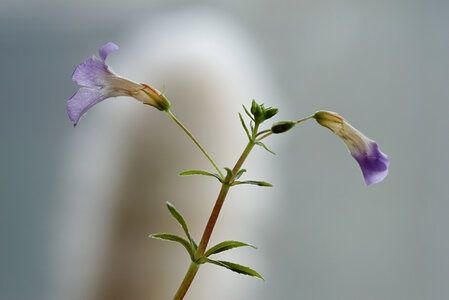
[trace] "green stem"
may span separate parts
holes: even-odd
[[[297,123],[296,124],[306,121],[310,119],[314,118],[314,115],[307,117],[299,120],[295,122]]]
[[[196,257],[200,257],[204,255],[205,251],[213,230],[217,220],[225,199],[230,188],[230,185],[226,183],[223,183],[215,204],[210,216],[199,245],[196,253]]]
[[[223,182],[220,192],[205,229],[201,240],[197,250],[197,256],[202,256],[205,252],[208,243],[222,207],[225,199],[230,187],[230,183],[233,181],[235,176],[240,169],[243,163],[247,157],[254,146],[255,145],[253,141],[250,141],[246,147],[232,170],[233,176],[229,180],[229,182]]]
[[[231,183],[237,173],[240,169],[255,144],[253,141],[250,141],[244,150],[239,159],[232,170],[233,174],[234,174],[232,178],[231,179]]]
[[[181,284],[178,290],[173,299],[174,300],[183,299],[183,298],[188,290],[198,270],[200,265],[197,263],[192,261],[186,274],[184,279]]]
[[[167,114],[174,120],[177,125],[181,127],[184,131],[192,140],[196,145],[202,152],[204,154],[214,167],[220,176],[223,177],[223,174],[213,160],[195,138],[185,126],[172,114],[170,110],[166,110]]]
[[[222,207],[225,199],[230,188],[230,184],[234,179],[235,175],[240,169],[253,147],[254,147],[255,143],[251,140],[246,147],[232,170],[233,175],[228,182],[223,182],[222,186],[213,209],[205,229],[201,240],[195,255],[196,258],[199,258],[203,256],[215,225]],[[180,286],[173,300],[181,300],[185,295],[199,268],[199,264],[192,262],[183,281]]]

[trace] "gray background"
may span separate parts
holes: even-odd
[[[1,168],[1,246],[0,285],[2,299],[45,299],[50,284],[48,251],[51,246],[52,218],[58,207],[57,186],[61,164],[65,163],[63,141],[69,139],[73,129],[65,114],[65,100],[76,90],[70,78],[73,68],[101,42],[109,40],[120,42],[121,29],[137,18],[145,18],[202,4],[227,14],[257,42],[275,81],[283,93],[281,117],[291,120],[323,108],[341,113],[356,127],[377,141],[392,160],[390,174],[383,183],[366,188],[356,165],[341,142],[327,131],[311,123],[288,135],[279,137],[280,143],[271,145],[279,155],[274,158],[279,176],[274,179],[276,190],[270,194],[278,205],[263,222],[264,231],[257,240],[260,255],[267,258],[260,272],[265,275],[266,283],[248,283],[257,286],[248,297],[259,299],[443,299],[449,298],[449,247],[448,160],[449,30],[449,3],[445,1],[244,1],[127,1],[126,5],[117,1],[99,1],[93,4],[87,1],[5,1],[0,2],[0,84],[2,107],[0,112]]]

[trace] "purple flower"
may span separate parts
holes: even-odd
[[[313,116],[319,124],[329,129],[342,139],[348,148],[351,154],[360,166],[366,183],[368,185],[382,181],[388,175],[388,168],[390,161],[386,155],[380,151],[376,142],[368,138],[352,126],[343,118],[336,113],[324,111],[319,111]]]
[[[81,117],[94,105],[110,97],[125,96],[130,96],[144,103],[155,107],[160,110],[164,111],[169,109],[170,105],[164,95],[157,90],[145,84],[139,84],[116,75],[105,63],[107,56],[120,48],[110,41],[99,48],[99,53],[100,59],[94,56],[77,66],[72,76],[72,80],[82,87],[67,101],[67,112],[71,121],[76,125]]]

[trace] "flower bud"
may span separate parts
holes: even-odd
[[[290,121],[281,121],[272,125],[271,131],[275,134],[283,133],[289,130],[295,126],[296,124],[296,122]]]
[[[252,115],[253,115],[256,122],[260,123],[264,121],[263,110],[263,105],[261,108],[261,105],[257,104],[255,100],[252,101],[251,111]]]
[[[270,108],[272,107],[265,109],[264,112],[264,119],[267,120],[271,118],[278,113],[278,109],[276,108]]]

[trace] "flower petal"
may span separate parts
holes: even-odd
[[[369,185],[382,181],[388,174],[388,168],[390,161],[386,155],[380,151],[376,142],[370,139],[349,124],[346,120],[336,113],[325,111],[318,111],[313,116],[319,124],[329,129],[343,140],[351,154],[359,164],[361,168],[366,184]]]
[[[72,80],[79,85],[89,87],[101,87],[105,86],[107,78],[113,74],[108,70],[108,66],[102,61],[95,57],[93,57],[78,65],[72,75]]]
[[[84,115],[86,111],[94,105],[107,98],[100,89],[80,88],[67,102],[66,108],[68,115],[70,119],[74,124],[75,127],[82,115]]]
[[[372,142],[368,153],[351,153],[356,160],[359,164],[363,174],[366,184],[369,185],[380,182],[387,176],[390,160],[387,155],[386,155],[380,151],[376,142]]]
[[[100,47],[99,50],[99,55],[103,62],[105,62],[107,56],[111,53],[117,50],[119,50],[119,46],[111,42],[108,42]]]

